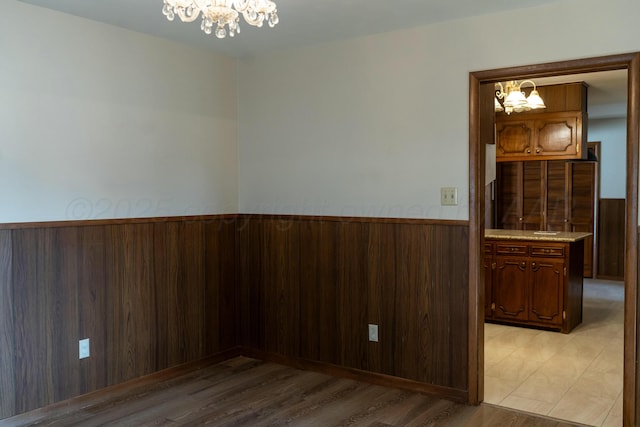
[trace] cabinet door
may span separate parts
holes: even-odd
[[[497,219],[496,223],[498,228],[515,230],[521,228],[522,208],[522,162],[504,162],[496,164],[496,209]]]
[[[562,325],[563,319],[563,296],[564,274],[564,260],[535,259],[531,261],[530,288],[530,303],[529,320],[533,322],[546,323],[557,325]]]
[[[504,159],[509,161],[509,157],[519,157],[531,155],[533,147],[533,136],[534,132],[532,127],[533,123],[531,120],[507,120],[496,122],[496,158],[499,162]]]
[[[497,164],[497,188],[496,193],[497,227],[502,229],[527,230],[543,230],[544,209],[543,198],[545,182],[541,173],[541,162],[520,162],[503,162]]]
[[[582,146],[582,122],[581,113],[556,114],[552,117],[541,119],[535,121],[535,143],[534,152],[537,157],[575,158],[580,158]]]
[[[544,207],[543,202],[543,197],[545,186],[545,182],[542,175],[542,162],[526,162],[522,161],[523,175],[522,206],[522,216],[520,220],[521,224],[519,229],[536,231],[543,230]]]
[[[568,223],[569,187],[567,176],[568,163],[564,161],[547,161],[545,171],[546,190],[545,199],[545,224],[543,229],[549,231],[570,231]]]
[[[526,321],[528,318],[528,305],[527,282],[528,271],[527,262],[521,259],[502,257],[497,256],[496,259],[496,269],[494,278],[493,295],[494,308],[493,315],[494,319]]]

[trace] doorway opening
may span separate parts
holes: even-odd
[[[625,197],[627,201],[625,209],[624,335],[623,417],[625,425],[634,425],[638,420],[638,374],[636,364],[637,358],[638,256],[638,142],[640,135],[640,53],[629,54],[528,66],[490,70],[470,73],[470,157],[469,286],[469,402],[478,403],[484,400],[484,281],[482,269],[482,252],[485,221],[485,143],[494,138],[493,120],[494,110],[493,99],[494,83],[498,81],[527,79],[616,70],[627,70],[627,120],[626,152],[627,162]]]

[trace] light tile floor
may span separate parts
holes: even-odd
[[[622,426],[623,342],[624,282],[584,279],[583,323],[568,334],[485,323],[485,402],[501,406],[594,426]]]

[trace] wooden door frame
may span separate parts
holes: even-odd
[[[469,403],[478,404],[483,400],[484,376],[484,279],[482,267],[482,247],[484,241],[485,151],[483,144],[486,139],[486,130],[483,138],[481,125],[494,119],[486,116],[488,108],[487,94],[491,83],[508,80],[516,80],[614,70],[627,70],[627,151],[625,231],[625,287],[623,415],[624,426],[633,426],[640,423],[640,395],[637,364],[638,358],[638,174],[640,127],[640,52],[625,54],[480,71],[469,73],[469,282],[469,322],[468,359],[469,364],[468,397]],[[486,96],[480,96],[483,89]]]

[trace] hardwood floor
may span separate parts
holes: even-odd
[[[244,357],[237,357],[221,363],[214,364],[205,362],[167,371],[0,421],[0,426],[152,426],[204,425],[227,426],[365,426],[372,427],[395,426],[515,426],[563,427],[576,425],[489,405],[469,406],[412,392],[388,388],[351,380],[332,377],[321,373],[300,370],[272,363]]]

